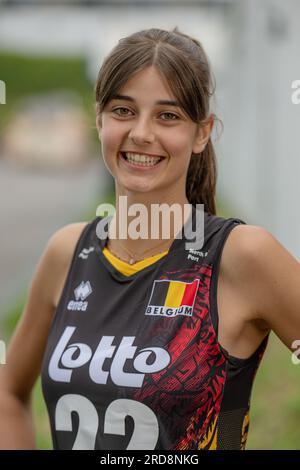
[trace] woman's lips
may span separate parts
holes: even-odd
[[[133,169],[139,171],[147,171],[152,170],[158,168],[165,159],[165,157],[162,158],[159,162],[152,166],[144,166],[137,164],[130,163],[123,155],[121,151],[119,154],[119,157],[123,164],[128,168]]]

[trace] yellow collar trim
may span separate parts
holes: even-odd
[[[125,276],[130,276],[135,273],[154,263],[161,258],[167,254],[169,250],[167,250],[162,253],[148,257],[132,265],[121,260],[115,256],[105,247],[103,250],[103,254],[114,267]]]

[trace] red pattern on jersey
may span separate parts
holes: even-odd
[[[165,420],[172,431],[168,435],[177,436],[174,442],[170,443],[170,449],[197,449],[209,430],[212,429],[219,412],[225,378],[225,359],[220,350],[210,316],[209,294],[212,270],[211,265],[194,265],[193,269],[168,272],[159,278],[189,282],[195,279],[199,279],[199,286],[195,301],[192,317],[159,318],[154,327],[148,333],[150,338],[163,338],[166,331],[172,339],[163,347],[169,351],[171,361],[168,367],[158,373],[152,374],[147,374],[142,388],[135,393],[134,398],[146,405],[148,401],[157,417],[164,415],[169,418]],[[170,329],[174,329],[174,338],[170,333]]]

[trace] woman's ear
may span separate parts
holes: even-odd
[[[195,138],[193,148],[193,152],[194,154],[198,154],[202,153],[211,135],[212,130],[214,125],[214,117],[215,116],[211,115],[203,122],[204,123],[198,124]]]

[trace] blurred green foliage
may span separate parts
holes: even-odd
[[[81,93],[85,91],[89,86],[88,80],[85,76],[85,69],[84,60],[80,58],[64,58],[39,56],[26,56],[9,53],[0,52],[1,74],[1,79],[5,81],[7,85],[7,103],[17,100],[21,96],[34,92],[38,93],[46,90],[64,88],[70,88],[77,90]]]
[[[252,398],[252,403],[250,419],[250,428],[247,449],[270,449],[272,450],[281,449],[285,450],[290,449],[300,450],[300,364],[296,365],[292,363],[292,353],[279,339],[274,333],[271,333],[269,343],[261,364],[258,370],[253,389]]]
[[[6,104],[1,106],[0,121],[0,133],[7,125],[18,104],[19,100],[30,95],[39,94],[52,91],[70,91],[75,92],[80,103],[87,114],[90,123],[91,129],[95,129],[94,94],[94,84],[88,80],[86,72],[86,65],[84,59],[80,57],[71,57],[29,56],[21,55],[0,50],[0,79],[4,81],[6,85]],[[92,138],[96,140],[96,133],[91,133]]]

